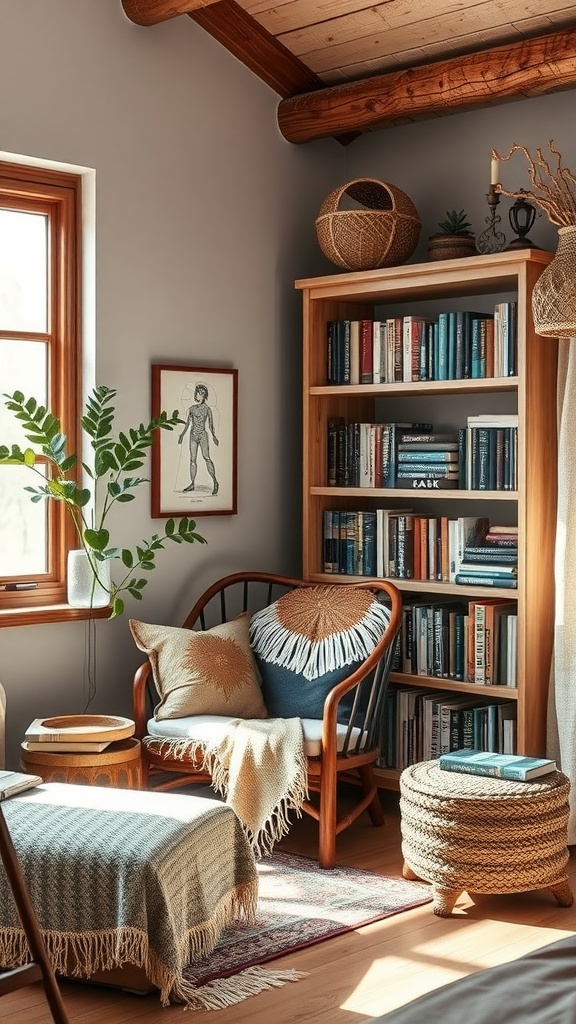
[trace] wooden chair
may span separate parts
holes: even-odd
[[[325,700],[322,724],[318,723],[318,756],[308,757],[308,784],[310,792],[319,794],[318,806],[309,801],[302,808],[319,822],[319,865],[327,869],[335,865],[335,838],[367,809],[374,825],[381,826],[384,820],[373,769],[379,756],[385,695],[397,636],[401,621],[402,603],[399,590],[385,580],[340,585],[360,587],[384,598],[390,609],[389,623],[371,652],[356,670],[332,689]],[[253,613],[271,604],[285,592],[312,585],[307,581],[261,572],[240,572],[217,581],[198,599],[182,627],[203,630],[232,619],[242,612]],[[200,770],[198,761],[194,756],[196,746],[192,743],[190,755],[183,760],[152,746],[143,746],[144,784],[164,791],[193,783],[210,783],[210,776]],[[135,675],[133,695],[133,714],[136,736],[143,740],[148,733],[147,723],[158,700],[149,660],[139,667]],[[353,781],[360,786],[359,798],[353,808],[340,817],[337,811],[337,780]],[[350,709],[342,730],[342,701],[346,694],[352,694],[345,703]]]

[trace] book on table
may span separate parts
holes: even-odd
[[[0,801],[3,801],[41,784],[43,780],[40,776],[7,770],[2,770],[0,773]]]
[[[442,770],[500,778],[512,781],[528,781],[548,775],[556,770],[556,762],[552,759],[506,754],[493,753],[476,749],[462,749],[443,754],[439,757],[439,765]]]
[[[112,740],[102,741],[88,741],[78,740],[62,741],[40,740],[36,741],[32,740],[25,740],[22,745],[24,749],[31,752],[70,753],[101,753],[109,747],[113,741]]]

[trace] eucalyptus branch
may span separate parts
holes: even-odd
[[[523,153],[528,165],[528,172],[534,191],[521,190],[517,191],[508,190],[500,182],[494,186],[496,191],[509,197],[530,199],[543,209],[551,223],[560,227],[576,225],[576,178],[569,169],[563,166],[561,153],[554,147],[553,140],[549,140],[549,151],[556,159],[556,165],[554,169],[544,156],[540,147],[536,151],[536,159],[532,157],[526,147],[515,143],[506,156],[502,156],[492,149],[492,158],[507,163],[518,150]]]
[[[4,396],[6,406],[22,424],[27,440],[41,450],[39,454],[32,448],[0,445],[0,463],[23,466],[36,472],[44,481],[42,486],[25,488],[31,495],[32,503],[50,499],[63,503],[70,515],[80,543],[86,552],[93,576],[93,591],[97,582],[103,585],[98,575],[98,562],[119,561],[128,570],[119,583],[112,582],[108,590],[112,603],[111,619],[124,612],[124,601],[119,595],[125,591],[139,601],[148,580],[132,574],[137,571],[150,572],[156,567],[155,556],[168,543],[205,543],[205,539],[197,533],[195,522],[187,517],[167,520],[163,535],[155,534],[132,549],[109,547],[110,535],[105,523],[114,503],[124,504],[135,500],[134,492],[148,478],[130,475],[142,466],[157,430],[171,430],[182,422],[176,410],[170,415],[163,411],[158,417],[113,437],[115,390],[100,386],[91,393],[81,422],[94,452],[94,466],[82,462],[85,473],[94,482],[93,495],[88,488],[79,487],[76,479],[78,460],[75,454],[67,455],[67,438],[62,432],[60,421],[33,398],[26,399],[20,391]],[[105,478],[106,482],[105,494],[100,510],[97,505],[97,484]],[[88,505],[93,505],[94,525],[89,526],[84,511]],[[38,465],[40,456],[48,469],[48,479]]]

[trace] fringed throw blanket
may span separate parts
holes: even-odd
[[[162,1005],[176,1000],[194,1008],[206,1006],[195,988],[183,979],[183,968],[194,959],[211,952],[225,929],[239,918],[254,920],[258,885],[253,855],[242,827],[230,808],[216,801],[190,796],[57,784],[46,784],[4,803],[4,813],[54,969],[58,973],[82,977],[130,964],[144,968],[148,979],[159,989]],[[27,962],[31,958],[10,889],[0,864],[0,966],[8,968]]]
[[[155,737],[147,737],[145,742],[152,743],[166,755],[175,758],[189,758],[192,752],[201,760],[201,769],[211,774],[214,788],[223,795],[242,823],[254,853],[258,857],[271,853],[274,845],[289,829],[288,815],[291,810],[301,817],[301,808],[307,797],[307,762],[303,748],[302,722],[297,718],[282,719],[273,718],[264,720],[246,720],[236,719],[227,724],[224,737],[214,746],[207,746],[201,750],[197,742],[183,739],[165,740]]]

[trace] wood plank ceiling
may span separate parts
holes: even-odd
[[[148,27],[178,15],[188,15],[279,94],[278,125],[287,142],[302,143],[333,136],[347,143],[360,133],[469,109],[576,87],[576,7],[565,0],[389,0],[374,3],[369,0],[281,0],[272,7],[271,0],[120,0],[128,19]]]

